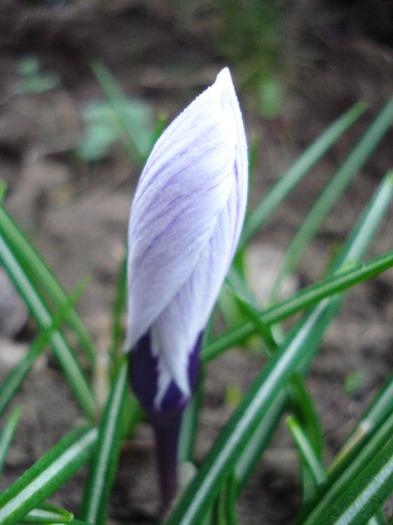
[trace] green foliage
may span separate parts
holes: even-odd
[[[60,78],[55,73],[42,72],[39,58],[34,55],[28,56],[21,59],[18,66],[19,80],[15,88],[15,92],[20,94],[27,93],[40,93],[54,89],[60,85]]]
[[[244,394],[237,385],[227,385],[227,401],[234,407],[234,411],[192,479],[166,518],[167,525],[208,524],[237,524],[236,502],[250,475],[260,461],[285,413],[290,413],[287,424],[299,457],[303,500],[296,521],[298,525],[372,523],[386,523],[381,507],[393,490],[393,414],[393,375],[388,377],[331,464],[324,465],[324,447],[320,417],[304,380],[319,349],[325,333],[337,315],[344,295],[352,287],[393,267],[393,251],[364,262],[363,257],[388,209],[393,195],[393,172],[386,174],[354,226],[333,257],[328,272],[315,283],[280,301],[273,295],[267,308],[259,308],[249,287],[242,262],[249,243],[255,233],[261,230],[276,209],[322,157],[365,110],[364,104],[359,103],[340,118],[307,149],[248,215],[241,243],[240,254],[228,277],[229,291],[225,300],[228,326],[215,336],[209,326],[203,341],[201,377],[197,391],[184,416],[178,457],[180,462],[192,462],[203,395],[204,368],[214,358],[234,346],[247,347],[250,335],[266,353],[266,364]],[[85,279],[72,294],[65,293],[54,275],[5,209],[7,203],[3,188],[0,209],[0,261],[27,305],[39,332],[25,356],[0,383],[0,415],[4,422],[0,434],[0,468],[4,463],[20,420],[21,406],[5,413],[38,357],[44,351],[52,352],[84,416],[84,423],[71,430],[0,496],[0,523],[40,523],[103,524],[106,520],[108,502],[116,472],[122,439],[128,439],[140,418],[140,410],[127,385],[128,364],[121,351],[126,278],[124,261],[120,268],[109,349],[111,367],[106,370],[110,391],[102,412],[95,397],[91,379],[96,361],[96,348],[74,305],[85,285]],[[125,98],[103,64],[94,64],[94,71],[107,96],[107,101],[90,107],[88,137],[81,147],[85,160],[97,160],[104,156],[113,142],[122,137],[134,162],[142,164],[159,129],[151,126],[151,110]],[[393,114],[393,104],[391,100],[360,139],[307,214],[285,256],[282,271],[273,287],[277,291],[283,274],[294,269],[333,206],[388,131]],[[78,516],[44,502],[87,462],[89,470]],[[280,109],[279,86],[265,84],[266,111],[274,117]],[[241,39],[241,23],[233,15],[244,4],[234,1],[229,3],[225,28]],[[364,378],[362,370],[352,370],[342,387],[348,394],[356,393]],[[259,47],[257,30],[237,53],[245,53],[249,46]],[[241,16],[259,16],[257,2],[244,2],[251,10]]]
[[[96,62],[91,66],[107,98],[106,101],[91,103],[85,110],[82,116],[86,129],[76,152],[84,161],[89,162],[102,160],[109,152],[112,145],[122,139],[133,161],[142,167],[156,139],[165,126],[166,117],[158,117],[155,122],[152,108],[145,102],[136,98],[126,98],[112,76],[102,62]]]
[[[97,101],[90,104],[86,107],[82,114],[85,130],[76,152],[81,159],[87,162],[96,162],[101,160],[108,155],[112,146],[123,138],[123,132],[116,116],[110,103],[106,101]],[[147,156],[152,146],[154,130],[154,122],[152,109],[148,104],[137,98],[124,100],[124,117],[127,121],[127,126],[134,131],[133,138],[136,147],[142,156]]]

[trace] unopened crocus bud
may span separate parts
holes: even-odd
[[[247,200],[248,180],[247,147],[242,118],[229,70],[224,68],[218,75],[216,81],[191,103],[164,132],[155,145],[148,159],[136,189],[130,215],[128,243],[128,312],[126,349],[131,351],[131,383],[135,394],[150,417],[156,429],[165,427],[167,421],[180,420],[181,412],[190,397],[198,376],[198,356],[203,332],[233,258],[242,228]]]

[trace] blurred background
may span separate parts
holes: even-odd
[[[223,66],[230,67],[243,112],[252,163],[251,207],[331,122],[362,98],[369,106],[367,113],[347,132],[290,197],[254,243],[249,269],[262,301],[271,266],[275,265],[297,224],[368,124],[393,94],[393,3],[389,0],[271,0],[74,0],[0,0],[0,180],[7,185],[6,207],[31,238],[67,290],[71,290],[87,273],[93,277],[78,306],[105,358],[118,271],[124,255],[124,241],[132,192],[147,154],[163,126],[211,82]],[[392,277],[379,278],[368,292],[372,296],[367,301],[360,293],[356,308],[347,308],[337,330],[331,332],[309,385],[326,417],[324,424],[332,452],[348,429],[348,425],[393,362],[390,353],[392,330],[380,322],[392,318],[392,310],[384,310],[393,285]],[[31,396],[32,410],[25,417],[26,435],[20,435],[7,472],[11,481],[59,437],[78,415],[53,363],[49,363],[49,373],[32,375],[21,395]],[[240,503],[239,523],[287,523],[297,506],[295,456],[285,437],[279,438]],[[292,290],[317,278],[324,267],[331,240],[342,240],[392,161],[392,136],[391,132],[328,219],[291,285]],[[255,358],[238,352],[213,363],[206,382],[206,407],[198,453],[201,458],[238,399],[255,376]],[[122,463],[114,493],[113,523],[151,523],[156,511],[157,495],[149,477],[152,473],[151,442],[142,435],[143,444],[135,446]],[[0,288],[0,303],[6,304],[10,322],[0,324],[0,338],[4,345],[0,366],[5,372],[7,363],[32,333],[22,306],[5,285]],[[351,369],[367,371],[371,340],[362,333],[364,317],[370,321],[379,359],[369,376],[366,371],[343,400],[336,395],[337,384],[342,384]],[[71,508],[78,500],[77,486],[60,491],[60,505]],[[375,244],[375,255],[391,248],[391,232],[386,228]],[[345,346],[347,360],[337,369],[334,356]],[[120,105],[121,119],[108,102],[108,97]],[[285,498],[288,506],[273,505]],[[125,125],[132,140],[126,139]],[[358,348],[349,353],[351,343]]]

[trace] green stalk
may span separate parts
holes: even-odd
[[[56,358],[64,372],[85,414],[91,419],[95,419],[96,415],[96,406],[93,394],[84,374],[72,350],[61,331],[58,330],[50,335],[49,340]],[[0,236],[0,260],[14,284],[28,306],[37,323],[42,330],[49,328],[53,323],[53,319],[50,312],[40,296],[31,280],[22,267],[3,237]]]
[[[0,234],[4,239],[16,258],[23,268],[24,272],[29,275],[29,278],[36,281],[46,291],[48,296],[60,310],[63,304],[67,304],[68,299],[66,294],[48,267],[4,208],[0,207]],[[78,337],[82,348],[92,365],[95,359],[94,346],[89,333],[75,309],[71,308],[68,312],[67,317],[67,321],[72,329]],[[42,294],[40,299],[44,300]]]
[[[393,97],[380,113],[345,160],[336,173],[331,179],[315,202],[291,241],[286,253],[280,272],[273,287],[271,294],[272,299],[276,296],[284,277],[292,272],[297,265],[301,257],[322,223],[357,173],[370,156],[390,128],[393,117]]]
[[[100,426],[97,445],[89,473],[85,488],[81,510],[80,517],[92,525],[105,525],[107,515],[107,505],[116,471],[119,456],[125,400],[128,386],[128,356],[124,356],[120,364],[102,419]]]
[[[87,462],[97,438],[97,430],[90,427],[81,427],[70,432],[42,457],[0,496],[0,524],[5,525],[11,525],[21,519],[60,487],[78,470]]]
[[[0,434],[0,474],[3,468],[6,457],[13,438],[21,417],[22,409],[21,405],[17,405],[13,410],[11,414],[7,420]]]
[[[276,305],[262,311],[259,316],[261,323],[267,326],[272,325],[284,320],[298,312],[313,306],[325,298],[344,291],[361,282],[363,282],[389,269],[393,266],[393,251],[363,263],[358,264],[347,270],[309,286],[299,292],[289,299],[281,302]],[[249,336],[254,335],[257,331],[255,324],[251,322],[246,322],[226,331],[203,348],[201,356],[203,361],[206,362],[214,358],[226,350],[240,343]],[[389,191],[388,185],[385,190]]]
[[[310,146],[292,165],[289,169],[268,192],[265,196],[247,217],[240,242],[240,249],[246,245],[252,237],[261,227],[277,207],[317,162],[332,146],[341,136],[359,117],[365,111],[366,106],[363,102],[359,102],[336,121],[316,140]]]

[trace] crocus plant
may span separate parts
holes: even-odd
[[[128,312],[126,349],[131,352],[131,384],[134,392],[153,424],[157,443],[159,472],[164,506],[168,505],[176,490],[176,463],[177,443],[182,413],[196,384],[198,373],[198,358],[203,332],[233,258],[240,235],[246,209],[248,185],[247,147],[241,113],[229,70],[224,68],[218,75],[216,81],[199,96],[178,116],[157,141],[148,159],[136,189],[130,215],[128,244]]]

